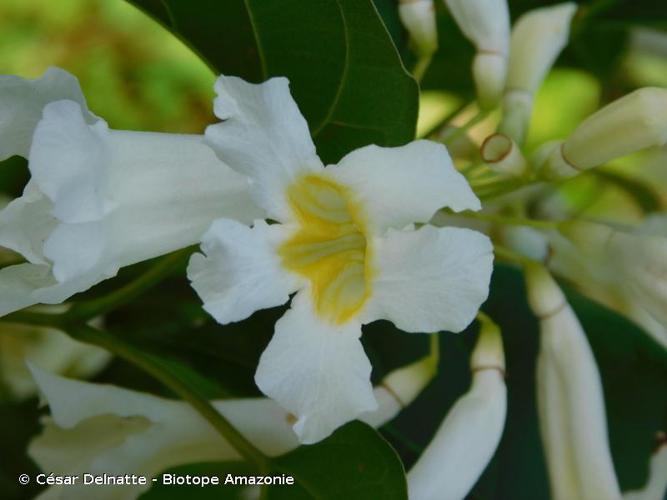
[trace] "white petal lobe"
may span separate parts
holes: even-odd
[[[15,155],[27,158],[29,153],[34,130],[42,115],[42,109],[49,102],[65,99],[70,99],[79,103],[84,109],[85,118],[88,123],[96,122],[96,117],[87,110],[85,101],[77,80],[74,76],[61,69],[52,67],[47,70],[41,78],[33,80],[28,80],[12,75],[0,75],[0,161]]]
[[[322,165],[316,154],[307,124],[290,94],[287,78],[273,78],[261,84],[250,84],[237,77],[221,76],[216,83],[215,88],[218,95],[214,103],[215,114],[224,122],[207,127],[206,138],[221,159],[241,173],[249,177],[253,184],[253,196],[258,205],[267,210],[272,218],[282,221],[288,220],[290,216],[284,189],[300,174],[321,169]]]
[[[374,410],[377,406],[370,381],[371,366],[360,342],[361,326],[353,321],[340,325],[333,325],[322,321],[316,316],[308,293],[301,292],[294,298],[291,309],[276,323],[274,336],[261,358],[255,378],[258,388],[299,418],[293,428],[303,443],[313,443],[324,439],[340,426],[366,412]]]
[[[275,245],[283,236],[282,228],[277,225],[269,226],[263,221],[257,221],[254,227],[250,228],[238,222],[227,219],[221,219],[214,222],[203,238],[202,246],[203,254],[195,254],[191,259],[188,269],[188,276],[194,288],[204,302],[204,308],[219,322],[224,324],[245,319],[257,310],[280,305],[288,301],[289,294],[296,290],[294,279],[283,270],[275,251]]]
[[[377,275],[372,285],[372,294],[364,316],[364,323],[384,318],[391,321],[399,328],[409,332],[430,332],[442,330],[457,332],[463,330],[474,318],[480,306],[487,298],[493,259],[492,246],[489,238],[479,232],[460,228],[436,228],[432,226],[424,226],[416,231],[402,231],[390,230],[384,238],[376,238],[374,246]]]
[[[456,171],[445,147],[432,141],[420,140],[397,148],[384,148],[373,145],[360,148],[345,156],[338,165],[327,169],[335,179],[351,188],[368,218],[369,225],[379,232],[389,227],[400,229],[413,222],[428,222],[437,210],[444,207],[449,207],[456,211],[480,209],[481,205],[463,176]]]

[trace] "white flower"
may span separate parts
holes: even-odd
[[[541,175],[547,178],[558,178],[576,175],[581,171],[601,165],[611,160],[647,148],[667,144],[667,89],[654,87],[645,87],[626,95],[607,105],[593,114],[581,123],[560,146],[554,148],[549,158],[541,168]]]
[[[534,94],[538,89],[547,73],[568,41],[571,20],[577,8],[576,4],[569,2],[531,10],[519,17],[512,29],[511,36],[509,65],[504,102],[504,115],[501,130],[520,143],[524,140],[528,123],[530,119]]]
[[[408,32],[413,43],[417,53],[422,56],[430,56],[437,50],[438,42],[435,10],[433,0],[399,0],[399,16],[402,23]]]
[[[539,265],[531,265],[526,270],[526,279],[530,306],[540,321],[540,348],[537,364],[537,393],[540,428],[546,456],[553,500],[579,500],[620,499],[621,495],[613,466],[607,435],[607,425],[601,380],[595,360],[582,328],[561,290],[545,268]]]
[[[88,383],[68,379],[31,367],[33,375],[50,408],[51,416],[44,418],[44,431],[29,444],[29,454],[44,472],[73,475],[106,473],[112,475],[131,474],[144,475],[149,478],[147,486],[52,486],[40,495],[40,499],[86,500],[93,497],[99,500],[127,500],[136,498],[153,484],[150,479],[166,469],[183,464],[210,461],[237,461],[242,458],[231,445],[193,409],[187,404],[113,386]],[[277,456],[296,448],[299,443],[291,427],[293,417],[267,397],[217,401],[212,403],[247,439],[269,456]],[[432,378],[433,371],[428,358],[391,374],[374,390],[380,406],[374,411],[361,416],[361,420],[378,427],[394,418],[405,404],[409,404]],[[402,401],[396,400],[399,393]]]
[[[471,359],[473,378],[471,387],[467,393],[459,398],[449,412],[430,443],[408,474],[409,496],[411,500],[459,500],[465,498],[477,481],[493,456],[499,443],[504,427],[507,407],[506,388],[504,377],[505,363],[501,336],[497,326],[485,318],[481,326],[480,337]]]
[[[6,386],[13,397],[21,399],[34,395],[37,390],[34,380],[26,366],[27,362],[51,372],[73,376],[84,377],[96,374],[109,362],[111,355],[100,348],[78,342],[56,329],[31,325],[0,323],[0,383]],[[50,310],[56,308],[62,312],[63,306],[52,306]]]
[[[507,0],[444,0],[452,15],[463,33],[476,47],[477,53],[473,62],[473,76],[477,90],[478,99],[482,108],[494,108],[500,100],[505,87],[507,72],[507,60],[509,52],[510,36],[510,21]]]
[[[216,220],[203,238],[203,253],[193,256],[187,272],[207,311],[222,324],[245,319],[256,310],[284,304],[295,291],[290,310],[277,322],[273,338],[260,360],[255,380],[262,391],[299,417],[294,430],[307,443],[318,441],[346,422],[376,407],[369,379],[371,367],[360,342],[361,324],[384,318],[408,332],[459,331],[466,327],[487,295],[492,263],[492,247],[487,237],[472,230],[424,226],[417,230],[405,228],[413,222],[427,223],[435,211],[446,204],[456,211],[481,207],[464,178],[454,168],[443,145],[420,140],[398,148],[364,147],[345,156],[337,166],[324,167],[317,156],[305,121],[289,93],[287,80],[279,77],[255,86],[235,77],[221,77],[216,84],[215,112],[224,122],[209,127],[205,134],[218,155],[250,179],[254,199],[278,225],[257,221],[252,229],[228,219]]]
[[[9,99],[21,98],[6,124],[0,128],[0,143],[8,150],[19,135],[30,142],[29,167],[32,177],[22,195],[0,212],[0,245],[20,253],[29,262],[0,269],[0,315],[37,303],[58,303],[106,278],[114,276],[119,268],[194,244],[214,219],[221,216],[233,217],[247,222],[262,214],[248,199],[246,180],[223,164],[202,141],[202,136],[110,130],[102,119],[93,119],[86,110],[76,80],[62,71],[53,70],[59,79],[49,73],[38,83],[10,77],[12,92],[5,96],[0,85],[0,105]],[[37,121],[35,109],[49,99],[59,99],[40,108],[41,120]],[[18,115],[23,106],[30,113],[25,117]],[[76,94],[78,99],[60,99]]]

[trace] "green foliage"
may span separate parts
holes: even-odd
[[[311,0],[306,2],[297,0],[237,0],[222,2],[211,0],[181,1],[130,0],[136,5],[152,15],[200,54],[216,72],[239,76],[249,81],[260,82],[271,76],[285,76],[289,78],[292,93],[308,123],[322,159],[327,163],[336,161],[349,151],[370,143],[386,146],[400,145],[414,138],[417,114],[418,93],[416,84],[405,70],[388,33],[370,0]]]
[[[314,445],[303,446],[275,460],[275,470],[293,475],[298,488],[277,487],[270,489],[269,499],[338,499],[342,498],[364,500],[370,498],[380,498],[388,500],[407,499],[407,488],[402,464],[396,452],[371,427],[359,422],[352,422],[340,428],[330,437]]]

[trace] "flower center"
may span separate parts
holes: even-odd
[[[334,323],[344,323],[359,311],[369,295],[369,250],[364,219],[348,188],[340,185],[322,175],[310,174],[295,181],[288,190],[288,199],[300,226],[296,233],[278,248],[284,267],[305,277],[310,281],[315,307],[320,315]]]

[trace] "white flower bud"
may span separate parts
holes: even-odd
[[[518,89],[533,93],[538,89],[547,73],[568,41],[571,20],[577,8],[575,3],[570,2],[531,10],[521,16],[514,25],[511,33],[510,58],[507,86],[510,91]]]
[[[526,268],[526,279],[530,306],[540,321],[540,347],[537,370],[538,405],[541,432],[544,445],[553,499],[558,500],[579,499],[583,500],[620,499],[621,495],[613,467],[607,436],[607,426],[601,380],[595,360],[582,328],[561,290],[545,268],[537,264]]]
[[[589,117],[577,127],[573,133],[566,139],[561,148],[556,149],[543,168],[543,176],[548,177],[565,177],[574,175],[581,171],[600,165],[606,162],[649,147],[660,146],[667,143],[667,88],[647,87],[635,91],[607,105]]]
[[[378,402],[378,409],[361,415],[359,419],[374,427],[378,427],[392,419],[404,408],[410,405],[434,377],[437,371],[438,353],[433,351],[431,355],[408,365],[397,369],[388,374],[374,390],[374,394]]]
[[[516,177],[521,177],[527,172],[527,163],[519,147],[511,138],[504,134],[500,133],[496,133],[486,138],[481,147],[481,154],[482,158],[489,168],[496,172]]]
[[[511,37],[509,67],[507,79],[507,89],[504,101],[504,111],[509,123],[500,127],[507,132],[520,143],[524,140],[532,109],[533,95],[539,87],[558,56],[567,43],[571,19],[576,11],[576,4],[568,2],[561,4],[531,10],[521,16],[516,22],[512,30]]]
[[[503,377],[505,364],[501,337],[497,326],[484,318],[481,326],[480,337],[471,359],[473,378],[471,389],[458,400],[449,412],[431,442],[408,474],[409,497],[413,500],[457,500],[464,498],[477,481],[491,459],[498,445],[504,426],[506,411],[506,388]]]
[[[487,109],[495,107],[500,100],[505,84],[507,73],[507,60],[509,49],[510,31],[509,12],[506,0],[444,0],[447,6],[463,33],[476,46],[477,54],[473,63],[473,77],[475,81],[480,107]]]
[[[438,42],[435,11],[433,0],[399,0],[399,16],[402,23],[408,32],[411,40],[417,53],[421,56],[430,56],[437,50]]]

